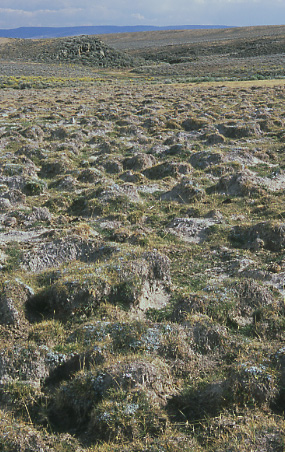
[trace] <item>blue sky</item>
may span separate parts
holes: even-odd
[[[37,26],[50,26],[54,27],[65,26],[94,25],[176,25],[195,24],[248,26],[253,25],[276,25],[285,24],[285,0],[145,0],[60,0],[0,0],[0,28],[11,28]]]

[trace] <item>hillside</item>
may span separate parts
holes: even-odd
[[[223,31],[213,31],[212,41],[206,40],[212,32],[190,31],[192,42],[186,41],[187,32],[177,32],[176,57],[181,59],[186,46],[199,45],[201,50],[186,61],[159,61],[161,55],[175,55],[165,44],[170,36],[160,31],[161,47],[152,34],[121,37],[119,55],[110,35],[109,44],[94,36],[31,42],[11,39],[0,42],[0,440],[0,452],[284,452],[285,413],[285,256],[285,118],[284,107],[285,91],[283,28],[269,28],[265,34],[259,29],[230,30],[227,40]],[[78,49],[90,42],[119,60],[118,67],[100,67],[91,61],[97,54],[92,48],[90,64],[83,64]],[[139,65],[121,67],[122,54],[126,60],[140,57]],[[62,60],[55,57],[70,44],[70,52]],[[147,61],[153,46],[162,51]],[[239,43],[247,43],[246,52]],[[177,44],[183,34],[184,44]],[[264,46],[256,46],[264,39]]]
[[[284,70],[285,26],[270,26],[266,27],[249,27],[226,29],[156,31],[147,32],[110,34],[96,36],[81,36],[65,38],[43,39],[34,40],[2,38],[0,42],[0,60],[5,61],[22,61],[38,63],[68,63],[93,67],[107,67],[111,68],[126,67],[132,67],[137,74],[166,77],[167,76],[178,79],[202,79],[206,77],[216,79],[226,79],[282,77]]]
[[[173,64],[182,63],[187,64],[200,59],[202,64],[204,56],[212,59],[218,57],[226,57],[233,60],[233,64],[239,58],[248,58],[268,55],[269,56],[284,54],[285,44],[285,26],[276,26],[274,27],[247,27],[227,29],[209,30],[184,30],[151,32],[135,34],[132,33],[101,36],[105,43],[116,49],[127,51],[130,55],[140,57],[150,61],[162,62]]]
[[[170,30],[135,33],[111,34],[100,36],[104,41],[118,49],[127,50],[133,50],[154,47],[182,45],[198,43],[206,43],[211,44],[218,41],[231,41],[243,39],[249,39],[273,38],[278,42],[284,38],[285,32],[285,25],[279,26],[240,27],[227,28],[190,30]]]
[[[113,49],[94,36],[78,36],[80,37],[60,38],[36,40],[12,39],[6,40],[4,37],[0,43],[0,58],[7,60],[16,60],[51,63],[69,63],[87,65],[95,67],[119,67],[134,66],[136,60],[121,51]]]
[[[16,38],[21,39],[38,39],[45,38],[66,37],[84,35],[94,35],[105,34],[138,32],[160,30],[194,29],[213,28],[229,28],[221,25],[212,26],[198,25],[168,26],[163,27],[147,26],[109,26],[91,26],[69,27],[22,27],[14,29],[0,29],[0,37]]]

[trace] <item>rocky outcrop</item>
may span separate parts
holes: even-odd
[[[37,61],[46,62],[59,62],[80,64],[97,67],[130,67],[135,65],[135,60],[123,52],[114,49],[108,46],[96,37],[92,36],[82,36],[66,38],[57,38],[51,41],[49,47],[45,46],[43,50],[39,51],[34,57]]]

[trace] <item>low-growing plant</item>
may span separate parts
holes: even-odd
[[[147,332],[147,327],[145,323],[140,321],[136,321],[131,323],[124,323],[118,324],[113,328],[112,333],[112,346],[114,351],[124,353],[143,351],[145,350],[146,346],[143,340],[143,335]]]
[[[133,440],[137,438],[144,438],[148,436],[154,437],[160,435],[165,429],[167,425],[167,417],[165,413],[154,406],[152,406],[146,395],[143,391],[134,392],[127,394],[123,391],[119,391],[109,390],[104,400],[97,405],[92,411],[89,424],[89,433],[98,440],[113,441]]]
[[[10,272],[17,271],[20,267],[22,257],[23,253],[22,249],[19,243],[17,242],[11,242],[9,247],[6,251],[8,257],[5,264],[4,270],[10,273]]]
[[[22,416],[27,422],[32,423],[32,418],[35,407],[39,406],[40,402],[39,401],[41,392],[39,388],[32,385],[28,382],[18,380],[14,380],[5,384],[4,385],[3,392],[8,404],[11,404],[13,412],[17,414]]]
[[[66,337],[66,332],[61,322],[53,319],[54,320],[45,320],[39,323],[37,323],[31,326],[28,337],[30,341],[33,341],[40,345],[44,344],[48,346],[52,346],[56,345],[58,346],[63,343]]]

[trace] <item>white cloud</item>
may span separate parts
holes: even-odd
[[[136,19],[140,20],[138,21],[145,20],[145,18],[142,14],[138,13],[134,13],[136,14],[132,14],[131,16]]]

